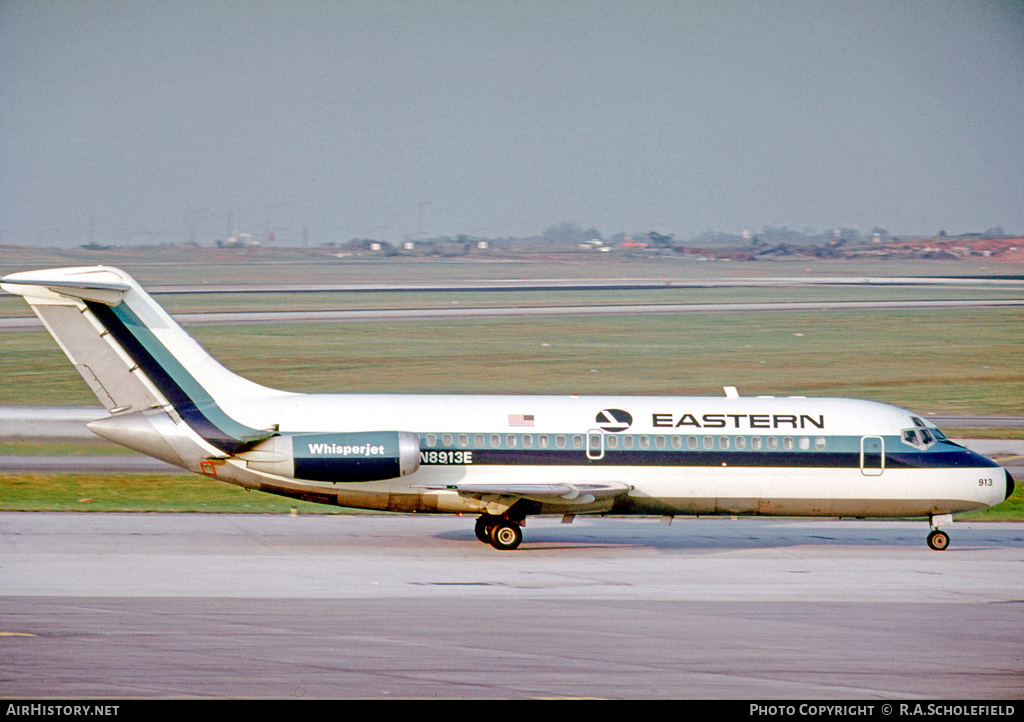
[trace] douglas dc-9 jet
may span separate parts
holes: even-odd
[[[250,489],[321,503],[379,511],[477,514],[476,537],[500,550],[517,549],[528,516],[594,514],[639,515],[754,515],[828,517],[924,517],[930,519],[929,547],[946,549],[952,514],[997,505],[1011,494],[1014,480],[1001,466],[947,439],[933,424],[913,413],[880,403],[843,399],[741,397],[729,386],[722,397],[334,394],[301,394],[267,388],[240,377],[220,365],[124,271],[103,266],[19,272],[1,279],[3,289],[24,297],[110,414],[87,425],[99,436],[202,475]]]

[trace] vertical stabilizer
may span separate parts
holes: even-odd
[[[138,366],[133,362],[88,309],[88,302],[117,305],[121,303],[131,287],[117,270],[102,268],[83,268],[13,274],[0,281],[4,290],[23,296],[103,405],[109,411],[139,411],[167,403],[159,393],[138,370]]]
[[[123,270],[100,266],[56,269],[18,273],[0,279],[0,288],[25,298],[101,402],[113,414],[126,414],[160,407],[173,412],[206,441],[225,453],[234,453],[256,440],[267,438],[271,432],[251,428],[229,416],[225,408],[234,400],[282,394],[244,379],[220,365]]]

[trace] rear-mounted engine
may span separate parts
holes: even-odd
[[[410,432],[382,431],[383,432],[282,434],[271,438],[238,455],[253,470],[302,480],[336,482],[363,482],[398,478],[417,471],[420,462],[419,435]]]

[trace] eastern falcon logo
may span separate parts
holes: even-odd
[[[607,432],[621,432],[627,430],[631,425],[633,421],[633,417],[629,412],[619,409],[606,409],[599,412],[596,416],[595,420],[599,428]]]

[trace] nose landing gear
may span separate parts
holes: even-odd
[[[930,532],[927,538],[927,544],[932,550],[941,551],[946,549],[949,544],[949,537],[947,533],[939,529],[935,529]]]
[[[950,542],[949,535],[945,532],[938,528],[941,524],[952,524],[952,514],[944,514],[942,515],[935,515],[930,518],[930,525],[932,530],[927,537],[927,544],[932,550],[939,551],[943,551],[948,547]]]

